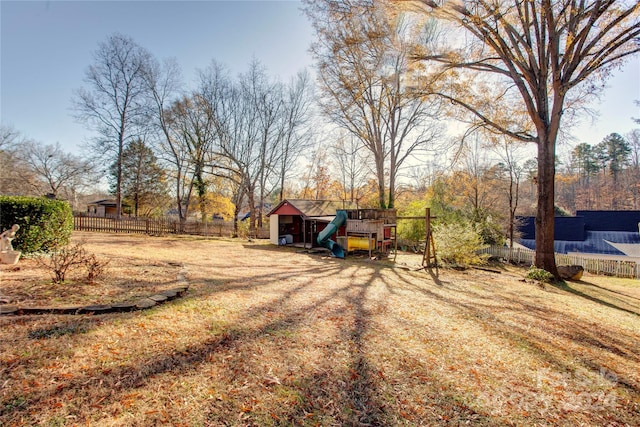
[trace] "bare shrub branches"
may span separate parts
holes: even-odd
[[[101,260],[94,254],[87,253],[81,242],[76,244],[71,245],[54,250],[48,256],[42,255],[37,258],[37,262],[48,270],[52,277],[54,284],[59,284],[64,282],[68,273],[73,270],[82,269],[86,270],[86,282],[93,283],[101,276],[105,273],[105,268],[109,262],[108,260]]]

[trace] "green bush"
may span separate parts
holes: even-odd
[[[484,263],[486,261],[477,252],[485,246],[479,233],[470,222],[453,222],[449,223],[439,223],[433,226],[433,235],[437,256],[440,261],[446,264],[465,266]]]
[[[529,279],[547,283],[553,283],[555,279],[552,273],[540,268],[534,266],[530,266],[532,267],[527,271],[526,278]]]
[[[414,220],[403,220],[398,222],[397,229],[397,235],[399,242],[402,246],[408,246],[417,250],[421,242],[424,242],[426,237],[426,230],[425,219],[418,219]],[[397,216],[404,216],[425,217],[425,212],[426,202],[421,200],[409,203],[409,205],[401,209],[398,209]]]
[[[67,202],[63,201],[44,198],[5,196],[0,196],[0,228],[4,231],[16,223],[21,227],[13,241],[13,248],[24,253],[45,252],[65,246],[69,243],[73,227],[73,216],[71,207]]]
[[[475,223],[475,227],[479,234],[483,242],[488,245],[495,245],[499,246],[504,244],[506,240],[500,224],[494,221],[493,216],[488,216]]]

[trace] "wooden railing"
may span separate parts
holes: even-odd
[[[581,265],[588,273],[608,275],[618,277],[631,278],[640,279],[640,266],[637,261],[620,259],[608,258],[604,254],[600,257],[559,254],[555,254],[556,261],[557,265]],[[535,251],[523,248],[513,248],[492,246],[479,251],[485,253],[511,261],[519,263],[533,264],[535,257]]]
[[[218,220],[211,222],[204,222],[191,221],[181,222],[176,220],[168,219],[133,218],[111,218],[77,215],[74,218],[74,230],[81,231],[109,232],[122,233],[132,233],[154,235],[177,234],[184,234],[206,236],[228,237],[233,235],[233,222]],[[269,227],[264,227],[257,230],[252,237],[261,238],[269,238]]]

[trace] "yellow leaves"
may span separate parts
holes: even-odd
[[[229,198],[225,196],[218,192],[213,191],[206,194],[206,211],[208,215],[221,217],[226,220],[233,219],[234,210],[235,206]]]

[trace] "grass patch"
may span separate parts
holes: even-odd
[[[87,331],[86,326],[77,322],[71,322],[69,323],[65,323],[53,325],[45,327],[36,328],[29,331],[28,337],[32,339],[43,339],[59,337],[64,335],[68,335],[80,333],[84,333]]]
[[[109,261],[110,277],[91,286],[94,294],[71,287],[67,298],[119,300],[188,282],[190,291],[180,299],[147,311],[104,315],[0,317],[0,425],[233,426],[436,425],[552,425],[557,426],[640,425],[640,321],[640,287],[637,282],[585,275],[582,281],[543,287],[520,280],[527,271],[507,266],[499,274],[481,270],[431,272],[362,260],[339,261],[318,255],[301,254],[256,242],[81,233],[88,250]],[[52,302],[53,295],[40,289],[43,271],[21,261],[19,271],[2,269],[2,292],[31,305]],[[421,255],[399,255],[398,262],[407,266],[420,265]]]

